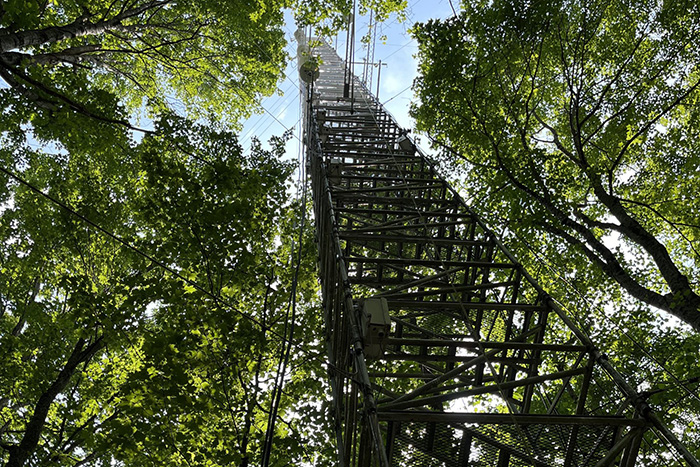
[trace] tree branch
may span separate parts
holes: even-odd
[[[693,245],[693,241],[686,236],[678,227],[679,225],[681,226],[698,229],[700,226],[696,225],[681,223],[674,222],[669,219],[656,209],[649,204],[633,200],[620,198],[620,201],[636,205],[647,209],[651,211],[674,229],[688,244],[694,253],[700,258],[700,254]]]
[[[577,247],[588,259],[599,267],[604,273],[617,282],[635,298],[661,309],[667,309],[667,300],[665,296],[650,290],[640,284],[625,271],[615,257],[614,254],[605,248],[606,252],[603,259],[592,250],[588,246],[585,242],[563,230],[545,222],[539,222],[538,225],[550,233],[563,239],[571,245]]]
[[[627,138],[619,152],[617,157],[611,167],[610,172],[611,173],[616,169],[625,154],[633,142],[643,134],[645,133],[664,116],[669,112],[676,107],[687,97],[700,86],[700,78],[695,83],[678,96],[672,102],[659,112],[656,116],[640,127],[638,131],[634,133],[631,137]]]
[[[78,340],[66,363],[53,383],[41,394],[34,407],[33,413],[26,427],[23,437],[19,444],[9,448],[10,455],[5,467],[23,467],[37,448],[46,420],[47,415],[54,400],[65,388],[79,365],[90,360],[104,345],[103,337],[100,337],[93,342],[89,342],[82,338]]]
[[[3,68],[18,77],[49,95],[56,98],[65,103],[74,111],[94,119],[107,123],[123,126],[131,130],[146,133],[153,133],[153,131],[141,129],[133,126],[126,121],[106,117],[93,113],[81,104],[74,101],[63,94],[55,90],[32,78],[21,70],[10,66],[0,60],[0,68]],[[39,96],[37,97],[39,103],[44,102],[49,102]],[[12,79],[15,83],[19,84],[16,80]],[[0,69],[0,74],[3,72]],[[55,108],[50,109],[55,111]]]

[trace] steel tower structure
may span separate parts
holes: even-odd
[[[312,181],[325,330],[339,466],[391,466],[615,466],[661,465],[654,450],[663,445],[669,465],[700,465],[627,382],[469,208],[372,95],[350,73],[335,52],[327,45],[318,45],[300,61],[306,105],[304,116],[307,162]]]

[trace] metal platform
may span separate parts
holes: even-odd
[[[348,93],[345,66],[332,49],[323,44],[312,51],[321,61],[319,78],[303,89],[308,105],[305,114],[307,157],[312,180],[323,302],[337,444],[340,466],[555,466],[656,465],[650,446],[660,444],[690,465],[699,465],[585,336],[464,203],[372,95],[354,77]]]

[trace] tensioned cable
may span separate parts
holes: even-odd
[[[233,86],[237,88],[240,91],[247,95],[247,97],[255,102],[258,102],[258,97],[251,92],[241,84],[233,82]],[[261,103],[260,104],[260,108],[271,117],[287,131],[291,130],[278,118]],[[293,137],[299,138],[294,134]],[[225,85],[223,83],[219,82],[221,85]],[[223,71],[224,70],[218,70]]]
[[[457,13],[453,5],[452,0],[448,0],[454,16],[458,15],[457,14]]]
[[[291,323],[288,310],[282,337],[278,333],[277,336],[282,338],[282,344],[280,360],[273,388],[270,411],[268,415],[268,423],[263,446],[262,461],[264,466],[269,465],[274,435],[274,430],[279,404],[281,397],[283,381],[293,342],[293,334],[296,306],[296,289],[298,281],[299,267],[301,259],[301,249],[299,245],[299,257],[293,280],[292,289],[290,299],[292,312]],[[286,130],[290,131],[273,113],[261,105],[264,110],[279,124]],[[302,213],[302,221],[300,233],[300,246],[303,233],[303,220],[306,213]],[[289,101],[282,111],[283,113],[290,106],[293,101]],[[289,76],[285,75],[286,80],[295,85]],[[291,255],[294,256],[294,242],[292,239],[292,250]],[[301,145],[301,137],[295,134],[294,135]],[[272,122],[263,130],[267,131],[272,124]],[[302,347],[301,347],[302,353],[309,353]],[[301,120],[301,114],[300,116],[294,126]],[[300,170],[303,170],[303,164],[300,164]],[[287,331],[289,325],[289,337],[287,337]],[[294,68],[299,66],[295,63],[293,63]],[[260,124],[253,128],[259,128]]]
[[[278,119],[267,119],[263,116],[259,121],[254,124],[254,127],[247,131],[245,135],[240,140],[243,147],[259,135],[264,134],[272,125],[277,124],[281,125],[286,132],[292,130],[286,126]],[[287,99],[280,99],[275,106],[279,107],[283,102],[287,102],[284,108],[279,112],[282,116],[294,101],[294,100],[287,101]],[[299,123],[300,119],[299,117],[291,127],[294,128]],[[260,128],[269,121],[269,123],[260,132]],[[268,111],[268,118],[273,114]],[[298,139],[298,136],[294,135],[294,137]]]
[[[491,364],[489,361],[489,365],[491,368]],[[498,382],[496,379],[496,383],[498,384]],[[375,119],[375,124],[376,122],[376,117]],[[392,156],[393,158],[393,154],[392,152]],[[506,402],[508,402],[507,400],[506,398]],[[364,96],[363,97],[364,99]],[[390,151],[391,153],[391,150]]]
[[[686,387],[683,382],[688,380],[681,380],[661,362],[657,359],[638,341],[633,337],[618,323],[613,320],[595,303],[584,293],[572,283],[557,269],[555,265],[542,256],[526,239],[514,232],[515,238],[524,244],[528,250],[539,263],[545,266],[558,279],[570,289],[591,308],[596,309],[601,316],[612,325],[650,360],[656,364],[659,368],[676,382],[676,387],[682,388],[693,398],[700,401],[700,395]],[[453,148],[448,148],[452,151],[459,155]]]
[[[413,85],[411,84],[398,93],[393,96],[380,105],[382,105],[383,106],[405,92],[406,91],[410,89]]]
[[[260,133],[261,134],[265,134],[275,122],[271,121]],[[252,135],[251,138],[246,141],[241,141],[241,146],[245,146],[246,142],[250,142],[257,138],[257,135]],[[292,126],[292,128],[295,128],[301,121],[301,115],[300,115]],[[285,111],[289,106],[293,101],[292,101],[285,107]],[[287,132],[291,132],[291,129],[287,129]],[[298,138],[295,134],[294,137]]]
[[[302,353],[311,357],[303,363],[306,364],[318,360],[321,356],[312,354],[309,350],[293,341],[292,337],[288,338],[267,327],[254,317],[241,311],[227,301],[205,289],[147,253],[144,252],[115,234],[105,229],[88,218],[79,213],[66,204],[45,193],[14,173],[0,166],[0,171],[11,177],[34,192],[54,203],[91,226],[100,232],[118,243],[150,261],[199,291],[212,298],[218,303],[256,324],[260,329],[269,331],[273,335],[288,343],[290,350],[293,344]]]
[[[638,342],[631,336],[618,324],[608,317],[606,313],[601,310],[589,300],[587,296],[580,291],[556,270],[552,264],[546,261],[543,261],[541,257],[527,241],[516,234],[516,237],[527,246],[531,253],[537,258],[564,283],[578,295],[587,303],[589,307],[595,308],[599,310],[599,314],[602,314],[604,318],[611,323],[636,346],[651,360],[655,363],[664,371],[681,387],[693,397],[700,401],[700,396],[687,388],[682,383],[677,377],[660,362],[655,358]],[[451,0],[450,4],[456,16]]]
[[[376,42],[377,36],[377,22],[375,17],[375,22],[369,32],[371,36],[371,53],[368,61],[369,71],[369,77],[367,86],[368,90],[372,88],[373,79],[375,63]]]
[[[298,90],[298,83],[295,82],[285,73],[283,78],[291,84],[287,89],[296,88],[296,95],[302,95]],[[256,47],[269,58],[272,58],[269,52],[261,48],[259,44],[255,43]],[[291,59],[290,63],[293,70],[298,71],[298,65],[295,59]],[[253,128],[247,132],[243,139],[244,140],[250,135],[254,133]],[[290,46],[293,42],[294,34],[284,25],[293,40],[289,42]],[[275,119],[287,132],[289,129],[277,119]],[[272,115],[272,112],[262,107],[268,114]],[[263,134],[272,124],[271,122],[263,131]],[[254,128],[257,129],[262,123],[258,122]],[[293,126],[297,125],[301,119],[300,117]],[[286,95],[285,91],[283,91],[278,87],[279,91]],[[301,143],[301,138],[295,135],[295,136]],[[288,103],[284,110],[285,110],[289,107],[290,103]],[[292,52],[287,52],[292,56]]]
[[[667,456],[661,455],[655,447],[645,438],[647,437],[642,437],[643,444],[646,444],[647,448],[650,449],[654,452],[654,460],[656,463],[660,459],[663,461],[665,466],[669,466],[668,460],[664,458]],[[672,452],[676,464],[673,464],[673,467],[680,465],[682,465],[682,459],[680,459]]]
[[[412,44],[414,42],[413,38],[406,43],[402,45],[396,50],[391,53],[387,56],[380,59],[385,60],[392,56],[399,51],[404,48]],[[387,23],[378,23],[378,26],[382,28],[387,28],[400,20],[398,15],[394,19]],[[408,6],[407,10],[412,10],[416,5],[423,0],[415,0],[412,4]],[[359,46],[356,50],[362,50]],[[346,46],[347,48],[347,43]]]
[[[262,329],[266,330],[288,344],[285,357],[288,362],[292,344],[296,344],[293,339],[293,331],[290,331],[290,337],[288,338],[267,327],[256,318],[238,309],[221,297],[214,294],[183,275],[171,267],[118,236],[114,233],[104,228],[78,212],[67,204],[42,191],[18,175],[0,166],[1,171],[27,188],[65,210],[112,240],[150,261],[200,292],[212,298],[218,303],[225,306],[246,319],[254,323]],[[293,290],[294,297],[293,301],[295,309],[296,299],[296,283],[298,282],[299,266],[301,259],[301,248],[299,248],[299,257],[296,269]],[[286,130],[290,131],[273,113],[260,103],[261,108]],[[304,211],[300,232],[300,246],[303,233],[303,225]],[[309,353],[304,347],[296,346],[304,353]],[[238,86],[240,90],[251,96],[245,88]],[[306,199],[306,190],[304,186],[304,199]],[[299,140],[301,144],[301,137],[294,135]],[[290,106],[289,102],[283,111]],[[319,357],[314,356],[313,361]],[[292,317],[292,328],[294,323]]]
[[[289,336],[286,347],[283,343],[272,395],[271,406],[263,449],[262,467],[266,467],[269,465],[274,435],[275,425],[283,388],[285,375],[291,352],[293,337],[295,328],[295,324],[297,304],[297,289],[300,270],[302,259],[302,248],[305,225],[306,220],[307,184],[303,182],[302,189],[300,211],[301,217],[299,225],[298,239],[296,257],[296,263],[292,280],[292,284],[285,323],[285,337],[289,327]],[[293,261],[295,255],[293,238],[292,240],[292,250],[290,254]],[[301,167],[299,173],[299,178],[303,180],[303,170]]]
[[[290,343],[293,339],[296,322],[297,298],[297,290],[302,258],[303,242],[307,211],[307,187],[305,169],[305,165],[301,159],[303,158],[301,138],[298,138],[299,142],[298,147],[298,174],[296,196],[296,200],[299,204],[300,214],[297,248],[296,253],[294,238],[291,239],[290,265],[296,259],[292,280],[292,284],[285,320],[283,333],[286,337],[288,329]],[[292,345],[283,343],[274,381],[267,426],[263,443],[263,449],[261,465],[265,467],[269,466],[272,452],[277,416],[282,395],[287,368],[291,354]],[[299,102],[301,106],[301,92],[299,92]],[[311,34],[311,28],[309,28],[309,37]]]
[[[273,112],[277,113],[279,108],[289,100],[289,96],[287,92],[293,89],[293,85],[288,85],[284,91],[278,87],[278,90],[283,93],[284,97],[280,96],[271,107],[268,107],[269,112]],[[266,122],[266,118],[259,118],[257,122],[240,137],[240,140],[243,142],[250,139],[257,134],[257,130]],[[289,106],[287,106],[282,112]]]
[[[362,79],[366,84],[368,79],[369,71],[370,57],[371,41],[373,22],[374,11],[372,8],[370,11],[369,23],[367,28],[368,32],[367,34],[370,36],[370,42],[361,41],[361,48],[366,50],[363,66]]]
[[[270,330],[273,334],[282,339],[282,351],[287,343],[287,348],[284,357],[285,362],[281,370],[278,369],[278,373],[275,379],[275,385],[273,391],[273,407],[271,407],[270,416],[268,420],[268,429],[266,433],[266,443],[263,447],[263,465],[268,465],[272,446],[272,439],[274,435],[274,426],[276,419],[277,409],[282,389],[282,381],[293,343],[294,345],[293,337],[294,317],[292,317],[290,335],[287,339],[286,332],[288,322],[285,320],[285,335],[281,335]],[[293,313],[296,308],[296,284],[298,281],[299,265],[302,258],[299,256],[299,260],[294,276],[292,290],[292,307]],[[291,131],[271,111],[261,104],[261,108],[287,131]],[[301,145],[302,141],[300,136],[295,134],[293,135]],[[239,86],[239,89],[251,96],[247,89]],[[294,85],[295,84],[287,74],[284,78]],[[301,346],[297,346],[304,353],[310,353],[306,349]],[[300,246],[301,244],[301,235],[303,235],[303,219],[300,234]],[[285,107],[283,111],[287,109],[291,104],[291,100]],[[316,356],[308,361],[318,360],[319,356]],[[261,46],[255,44],[263,53],[267,53],[259,47]],[[293,62],[293,67],[298,68],[297,64]],[[300,164],[300,170],[303,171],[303,164]],[[264,131],[266,131],[272,124],[271,122]],[[301,120],[301,114],[295,125]],[[301,254],[301,249],[299,245],[299,255]],[[304,186],[304,200],[306,195]],[[302,215],[305,219],[305,211]],[[276,401],[274,395],[277,395]],[[301,99],[301,92],[299,96]]]
[[[382,58],[382,60],[386,60],[394,55],[403,49],[409,46],[413,45],[417,47],[417,46],[413,44],[414,40],[412,39],[398,48],[388,55]]]

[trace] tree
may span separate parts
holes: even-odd
[[[27,150],[19,160],[17,152],[3,151],[5,168],[14,161],[14,171],[27,185],[6,177],[8,188],[0,225],[4,239],[0,261],[3,313],[0,319],[1,370],[0,441],[5,465],[187,465],[246,465],[258,458],[291,283],[289,240],[298,233],[292,223],[298,209],[286,210],[286,182],[292,165],[280,162],[284,139],[273,140],[273,152],[255,145],[250,156],[244,157],[233,134],[213,130],[173,116],[159,121],[153,133],[136,146],[118,151],[71,153],[70,157]],[[313,422],[318,409],[308,408],[309,419],[289,419],[288,407],[303,400],[301,387],[292,385],[283,405],[277,441],[290,447],[274,452],[277,461],[294,463],[305,457],[305,427]],[[320,371],[320,361],[308,358],[320,350],[309,344],[291,354],[294,379]],[[301,309],[313,300],[315,283],[308,272],[299,284]],[[318,313],[299,312],[298,325],[309,330],[318,328]],[[325,390],[315,379],[304,387],[307,394]],[[313,267],[314,255],[306,254],[302,270]],[[303,249],[311,248],[310,236],[304,235]],[[270,246],[269,238],[279,238],[279,247]],[[39,197],[33,186],[55,200]],[[79,214],[72,213],[54,201],[64,203]]]
[[[97,135],[108,139],[121,125],[123,132],[132,129],[139,113],[152,117],[166,110],[175,110],[195,118],[207,117],[232,124],[252,110],[259,97],[273,92],[285,59],[280,2],[194,2],[171,0],[147,0],[99,1],[69,0],[58,2],[29,0],[20,2],[4,2],[0,14],[0,77],[9,85],[0,95],[6,110],[2,130],[15,130],[22,125],[29,125],[38,140],[59,141],[70,150],[75,141]]]
[[[421,76],[415,82],[420,104],[412,108],[420,129],[429,132],[446,154],[469,170],[465,188],[482,214],[503,226],[505,235],[526,242],[528,250],[538,250],[568,266],[566,276],[588,287],[605,283],[599,272],[613,280],[634,299],[670,313],[700,331],[698,220],[698,115],[700,50],[693,46],[700,34],[699,8],[691,2],[619,1],[615,0],[539,2],[504,1],[467,3],[459,15],[445,22],[431,22],[417,27]]]

